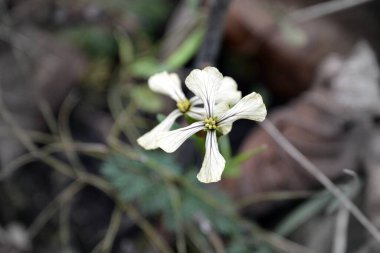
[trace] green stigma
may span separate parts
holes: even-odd
[[[185,99],[186,100],[181,100],[177,102],[177,107],[182,113],[186,113],[190,108],[191,104],[189,100]]]
[[[208,131],[212,131],[217,129],[217,118],[215,117],[212,117],[204,119],[205,126],[205,130]]]

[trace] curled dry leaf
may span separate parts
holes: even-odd
[[[258,72],[266,85],[274,95],[283,98],[293,97],[310,88],[312,81],[319,66],[325,57],[331,52],[347,54],[359,38],[365,37],[370,39],[372,45],[378,45],[379,31],[372,28],[380,26],[372,12],[379,7],[374,4],[361,5],[355,8],[351,8],[349,12],[340,12],[324,17],[301,23],[291,19],[291,12],[322,1],[310,1],[298,0],[294,1],[272,0],[234,0],[231,4],[226,26],[226,43],[235,53],[240,52],[245,58],[252,57],[252,72]]]
[[[367,146],[368,130],[368,125],[373,114],[371,108],[377,108],[379,99],[375,99],[364,107],[359,107],[368,96],[366,92],[357,93],[356,99],[352,99],[351,106],[358,110],[347,110],[346,99],[336,95],[337,91],[348,96],[357,89],[358,85],[369,92],[378,90],[378,66],[375,60],[373,52],[366,43],[359,43],[353,50],[352,55],[344,60],[336,56],[329,57],[321,66],[317,80],[316,87],[299,98],[292,103],[277,110],[271,114],[269,118],[285,137],[325,174],[332,179],[339,177],[344,169],[356,171],[361,160],[361,152]],[[241,151],[249,150],[260,145],[267,145],[267,150],[249,160],[244,164],[239,178],[222,181],[222,187],[236,199],[246,198],[253,195],[268,191],[301,190],[309,190],[320,186],[318,182],[312,177],[282,149],[276,145],[272,138],[262,129],[258,129],[251,132],[242,146]],[[272,204],[255,205],[250,210],[256,215],[273,207]],[[345,82],[336,82],[346,75]],[[368,71],[372,71],[373,75],[367,75]],[[361,78],[354,77],[359,74]],[[354,71],[351,66],[356,66]]]

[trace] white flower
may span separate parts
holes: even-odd
[[[241,92],[237,90],[238,87],[236,82],[235,81],[235,80],[230,77],[224,77],[222,81],[222,83],[220,87],[217,91],[216,98],[216,104],[222,103],[226,103],[228,106],[232,106],[238,102],[241,98],[242,97]]]
[[[266,109],[261,96],[254,92],[240,99],[232,108],[218,112],[218,106],[214,106],[218,97],[218,93],[224,80],[222,74],[215,68],[209,66],[202,70],[197,69],[192,71],[185,81],[186,85],[195,95],[201,99],[204,105],[205,114],[203,118],[186,127],[171,131],[160,133],[157,140],[157,145],[166,152],[170,153],[176,150],[192,135],[202,130],[207,131],[206,138],[206,150],[201,169],[197,176],[200,182],[209,183],[219,181],[225,166],[225,161],[218,148],[217,137],[216,131],[224,132],[229,131],[233,122],[239,119],[246,119],[258,121],[263,121],[266,116]]]
[[[164,131],[169,131],[172,126],[177,118],[183,114],[187,114],[193,118],[200,118],[199,108],[195,108],[195,105],[201,104],[201,101],[195,97],[189,100],[185,96],[181,88],[181,83],[179,78],[177,74],[173,73],[162,72],[149,77],[148,84],[151,90],[166,95],[170,97],[177,102],[177,108],[168,115],[163,121],[150,131],[142,136],[137,140],[138,144],[147,149],[153,149],[158,148],[156,141],[156,135]]]
[[[157,141],[157,136],[162,132],[169,131],[177,118],[182,115],[186,115],[198,121],[204,117],[204,109],[196,106],[202,104],[202,100],[196,96],[192,97],[191,99],[187,99],[182,90],[180,80],[177,74],[173,73],[162,72],[157,74],[156,74],[149,78],[148,83],[151,90],[168,96],[177,102],[177,108],[168,115],[163,121],[150,131],[143,135],[137,140],[138,144],[148,150],[158,148]],[[236,103],[241,97],[241,92],[237,90],[237,84],[232,78],[226,77],[223,81],[222,87],[218,93],[217,102],[220,103],[219,110],[225,110],[226,106],[230,106]]]

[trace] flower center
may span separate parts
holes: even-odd
[[[190,108],[191,104],[189,100],[185,99],[186,100],[181,100],[177,102],[177,107],[182,113],[186,113]]]
[[[217,129],[217,118],[215,117],[212,117],[204,119],[205,126],[205,130],[208,131],[212,131]]]

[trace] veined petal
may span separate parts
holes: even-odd
[[[222,83],[216,94],[216,103],[226,103],[230,106],[232,106],[236,104],[241,98],[242,97],[241,93],[242,92],[237,89],[238,88],[237,84],[233,78],[229,77],[224,77],[222,81]]]
[[[157,136],[159,133],[169,131],[171,127],[177,118],[183,114],[177,109],[172,112],[159,124],[150,131],[145,134],[139,138],[137,140],[138,144],[144,148],[148,150],[154,149],[158,148],[157,141]]]
[[[214,116],[219,117],[221,116],[230,109],[229,104],[225,102],[222,102],[215,105],[214,113]]]
[[[196,107],[192,106],[186,114],[192,118],[198,121],[200,121],[204,120],[206,116],[205,115],[205,111],[203,107],[202,108],[198,107]]]
[[[169,96],[176,101],[185,100],[186,98],[182,90],[180,80],[177,74],[173,73],[170,74],[165,71],[160,73],[155,74],[149,78],[148,82],[150,89],[156,92]]]
[[[171,131],[165,132],[161,132],[157,138],[157,142],[158,146],[166,152],[171,153],[177,150],[190,136],[203,129],[204,127],[204,123],[202,122],[196,122],[186,127]]]
[[[202,70],[196,69],[191,72],[185,81],[187,87],[197,96],[201,99],[204,105],[206,112],[207,117],[212,116],[214,108],[215,100],[216,93],[220,86],[223,78],[222,74],[214,67],[207,67]]]
[[[198,180],[204,183],[210,183],[219,181],[225,166],[225,160],[219,151],[218,146],[217,140],[216,131],[208,131],[206,138],[206,150],[204,159],[202,165],[201,169],[197,176]]]
[[[216,104],[215,109],[214,115],[218,118],[230,109],[228,104],[225,102],[220,102],[222,103]],[[224,135],[228,134],[231,131],[232,127],[232,123],[230,124],[221,125],[219,126],[218,124],[218,131]]]
[[[220,102],[222,103],[216,104],[215,109],[214,115],[218,118],[230,109],[228,104],[225,102]],[[232,127],[232,122],[231,124],[219,125],[218,126],[218,131],[224,135],[228,134],[231,131]]]
[[[221,126],[231,124],[235,121],[239,119],[246,119],[258,121],[262,121],[265,119],[267,112],[261,96],[257,93],[253,92],[252,93],[244,97],[234,106],[222,115],[218,120],[218,126]]]
[[[193,106],[203,104],[202,100],[198,97],[197,96],[193,96],[190,100],[191,105]]]
[[[221,126],[219,126],[218,130],[223,134],[221,135],[225,135],[229,133],[232,129],[232,123],[228,124],[225,124]]]

